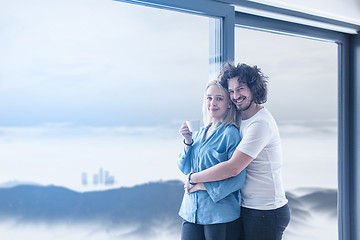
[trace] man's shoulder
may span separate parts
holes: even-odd
[[[241,129],[246,130],[244,129],[249,129],[267,131],[267,129],[272,129],[276,123],[273,117],[269,111],[265,108],[262,108],[258,113],[248,120],[243,121],[241,124]]]
[[[265,108],[263,108],[256,114],[252,120],[254,120],[251,122],[266,122],[268,123],[272,121],[275,121],[273,116],[268,109],[264,107]]]

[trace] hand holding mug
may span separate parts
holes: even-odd
[[[179,132],[184,138],[186,143],[190,144],[192,140],[192,133],[189,128],[186,122],[184,122],[181,126],[179,130]]]

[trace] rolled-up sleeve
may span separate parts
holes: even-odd
[[[192,152],[192,148],[191,145],[187,152],[185,152],[185,149],[179,154],[178,161],[177,160],[178,167],[182,173],[186,175],[190,173],[192,164],[191,166],[192,157],[191,159]]]

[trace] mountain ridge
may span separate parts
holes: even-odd
[[[10,188],[6,188],[0,189],[0,217],[4,219],[7,218],[14,218],[18,219],[22,222],[35,221],[53,223],[61,222],[82,223],[101,222],[109,226],[115,226],[119,224],[130,224],[134,223],[147,224],[161,217],[165,217],[170,221],[180,223],[181,220],[177,213],[181,203],[183,192],[183,183],[179,181],[170,181],[166,182],[161,182],[149,183],[128,188],[122,188],[99,191],[87,192],[77,192],[63,187],[53,186],[43,186],[21,185]]]
[[[152,182],[131,187],[124,187],[106,190],[85,192],[79,192],[58,186],[20,185],[9,188],[0,188],[0,220],[13,219],[20,223],[40,223],[55,224],[59,223],[76,224],[100,224],[107,229],[112,229],[121,226],[137,226],[131,234],[148,234],[157,225],[166,223],[167,227],[175,232],[180,232],[182,219],[178,216],[183,194],[183,183],[177,179],[168,181]],[[337,191],[333,189],[308,188],[305,194],[299,195],[292,191],[286,193],[291,211],[291,225],[304,224],[311,219],[313,214],[326,214],[330,217],[336,217],[336,205]]]

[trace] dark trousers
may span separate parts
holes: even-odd
[[[287,204],[280,208],[272,210],[258,210],[241,207],[241,218],[240,216],[241,235],[240,240],[281,240],[284,231],[288,225],[290,220],[290,210]]]
[[[240,219],[236,219],[238,220],[226,223],[212,224],[201,225],[203,224],[196,224],[185,221],[183,222],[181,236],[181,240],[238,240],[240,236]]]

